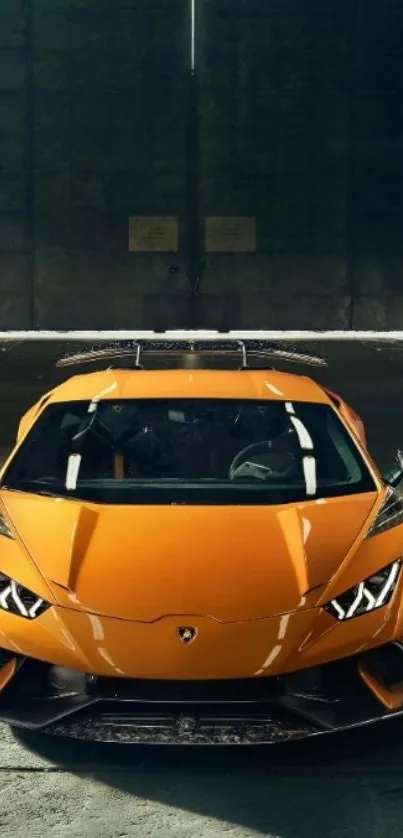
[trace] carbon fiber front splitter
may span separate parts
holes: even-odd
[[[266,715],[224,717],[211,715],[199,716],[191,712],[144,715],[135,713],[104,712],[98,715],[88,715],[80,719],[72,719],[70,724],[59,723],[50,726],[43,731],[58,736],[68,736],[76,739],[108,743],[170,745],[236,745],[272,743],[314,735],[316,731],[313,725],[296,720],[287,724]]]
[[[58,694],[32,693],[33,684],[38,686],[37,665],[33,661],[21,667],[13,688],[7,688],[0,700],[0,721],[48,734],[95,742],[168,745],[252,745],[273,744],[318,736],[327,733],[349,730],[403,715],[403,707],[388,713],[359,676],[356,658],[311,670],[271,679],[249,679],[245,681],[175,682],[93,678],[88,681],[83,674],[83,691],[69,692],[65,683]],[[403,657],[400,650],[388,666],[395,671],[403,664]],[[377,652],[384,662],[387,658],[387,646]],[[42,671],[42,684],[46,682],[46,671]]]
[[[203,718],[184,713],[177,716],[161,716],[156,715],[145,718],[132,714],[123,719],[117,714],[105,714],[72,720],[69,724],[60,722],[44,728],[41,732],[51,735],[102,743],[150,745],[189,745],[193,746],[266,745],[311,738],[327,734],[351,730],[377,721],[389,719],[403,715],[403,710],[373,719],[368,719],[338,728],[320,728],[308,722],[298,721],[284,723],[274,719],[253,717],[243,717],[224,720],[220,718],[207,716]]]

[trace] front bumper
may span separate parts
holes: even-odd
[[[345,730],[403,715],[403,650],[398,644],[389,644],[361,656],[280,677],[219,681],[163,681],[86,676],[76,672],[58,669],[26,659],[18,659],[15,673],[0,695],[0,721],[49,734],[90,741],[133,744],[204,745],[256,745],[277,743]],[[394,709],[388,710],[375,690],[368,686],[368,678],[395,697]]]

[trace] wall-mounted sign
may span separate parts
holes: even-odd
[[[225,252],[229,253],[250,252],[256,252],[256,219],[252,217],[208,217],[206,220],[206,235],[205,248],[206,252]]]
[[[179,221],[177,217],[173,216],[133,216],[129,218],[129,250],[132,252],[177,252],[179,249]]]

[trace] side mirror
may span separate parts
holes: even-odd
[[[403,478],[403,450],[399,449],[396,454],[395,459],[395,466],[385,477],[386,481],[390,486],[395,487],[399,485]]]

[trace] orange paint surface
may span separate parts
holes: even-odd
[[[323,604],[403,554],[403,525],[365,542],[364,535],[385,497],[382,481],[365,447],[365,431],[358,415],[340,400],[339,410],[328,393],[308,377],[268,371],[233,372],[186,370],[143,372],[126,370],[96,373],[71,378],[25,414],[19,428],[19,444],[48,403],[75,400],[90,400],[103,392],[102,399],[149,398],[226,398],[315,402],[330,405],[353,435],[375,480],[376,490],[364,494],[276,506],[124,506],[102,505],[1,490],[0,503],[16,539],[0,538],[0,570],[54,606],[36,620],[28,621],[0,610],[0,646],[30,657],[100,675],[177,679],[262,677],[288,672],[350,655],[403,634],[399,587],[388,607],[346,623],[339,623],[322,610]],[[178,640],[177,627],[189,625],[197,629],[196,639],[186,647]]]

